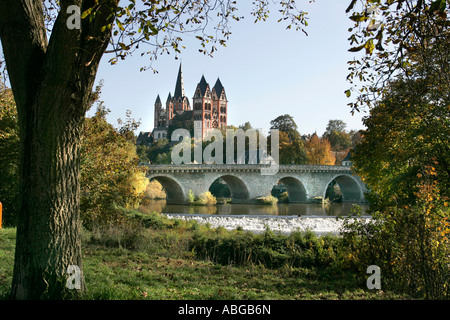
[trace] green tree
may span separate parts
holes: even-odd
[[[228,21],[239,19],[234,1],[156,1],[76,0],[72,1],[0,0],[0,37],[9,78],[17,107],[21,142],[23,151],[20,163],[21,199],[18,220],[14,271],[11,294],[18,299],[49,297],[59,297],[75,293],[66,289],[67,265],[78,265],[82,271],[82,257],[79,226],[80,206],[80,175],[81,141],[85,113],[89,108],[92,89],[100,61],[104,53],[114,53],[110,61],[113,65],[137,50],[150,54],[150,62],[160,53],[174,51],[178,54],[182,48],[182,33],[195,33],[204,54],[212,55],[217,49],[215,45],[224,45],[230,34]],[[306,14],[296,8],[294,0],[279,2],[278,8],[294,28],[303,30],[306,21]],[[269,0],[256,0],[253,14],[257,20],[265,20],[269,10]],[[81,10],[81,19],[78,24],[75,8]],[[83,279],[81,286],[83,291],[85,286]]]
[[[239,128],[245,131],[251,129],[253,129],[250,122],[246,121],[248,122],[246,122],[243,124],[239,126]]]
[[[432,70],[435,63],[448,64],[446,56],[449,35],[448,12],[450,5],[449,1],[443,0],[365,0],[361,1],[351,0],[347,13],[351,13],[350,18],[355,24],[350,30],[349,42],[351,47],[349,51],[362,53],[349,62],[349,73],[347,78],[352,86],[346,93],[349,98],[353,92],[357,93],[356,101],[349,103],[352,113],[358,111],[367,106],[371,108],[382,95],[385,87],[398,73],[405,74],[414,62],[413,59],[419,59],[424,67]],[[448,83],[450,75],[444,71],[435,75],[441,83]],[[435,56],[434,62],[426,58],[431,55]],[[433,54],[434,50],[439,52]]]
[[[269,128],[272,129],[278,129],[278,130],[286,133],[288,137],[291,142],[293,141],[300,140],[301,138],[300,134],[298,131],[298,127],[294,120],[292,116],[291,116],[287,114],[279,116],[278,117],[270,122],[271,127]]]
[[[357,171],[366,183],[370,185],[374,197],[373,204],[379,204],[378,209],[386,205],[407,205],[413,203],[416,198],[417,187],[421,179],[422,172],[426,166],[433,166],[437,173],[436,178],[441,191],[448,195],[450,184],[450,173],[449,169],[450,151],[448,140],[450,133],[450,114],[445,104],[437,104],[430,100],[432,96],[429,80],[419,79],[411,81],[399,80],[391,83],[390,90],[364,121],[367,128],[363,133],[363,138],[353,155],[353,160]]]
[[[440,299],[449,297],[450,261],[450,212],[448,204],[450,192],[450,173],[449,169],[450,151],[448,140],[450,133],[450,90],[449,72],[450,46],[449,37],[444,34],[445,44],[442,39],[429,44],[423,53],[420,42],[406,59],[411,63],[404,67],[403,71],[383,89],[382,97],[370,111],[370,115],[363,120],[367,128],[362,133],[362,139],[353,154],[352,160],[356,171],[369,187],[370,210],[373,214],[373,222],[366,226],[354,226],[344,238],[348,239],[358,233],[360,243],[356,245],[357,257],[362,265],[377,263],[384,271],[388,288],[405,291],[415,296]]]
[[[17,111],[15,106],[14,99],[11,89],[6,88],[0,81],[0,169],[0,201],[3,207],[3,221],[5,225],[14,225],[16,221],[16,216],[18,211],[19,199],[19,183],[18,179],[19,173],[20,146],[18,121],[17,116]]]
[[[140,163],[149,163],[150,161],[149,155],[150,149],[150,147],[146,145],[138,145],[140,144],[136,145],[136,151],[139,158]]]
[[[346,130],[346,125],[344,121],[340,120],[331,120],[330,119],[322,138],[326,138],[330,142],[332,150],[336,152],[347,152],[352,145],[351,136]]]
[[[341,132],[345,132],[346,130],[347,125],[346,124],[343,120],[329,120],[329,121],[326,128],[325,134],[330,134],[334,131]]]
[[[168,128],[168,133],[167,138],[170,140],[172,136],[173,131],[179,128],[183,128],[189,131],[189,132],[192,138],[194,135],[194,122],[192,118],[192,114],[189,112],[184,112],[181,114],[176,114],[172,119]]]
[[[150,162],[156,164],[170,164],[171,154],[171,147],[168,139],[166,138],[162,138],[164,139],[159,139],[151,145],[147,152],[147,156]]]
[[[137,155],[134,140],[131,135],[127,124],[117,129],[106,121],[107,110],[100,104],[94,116],[86,119],[85,130],[82,144],[81,171],[81,198],[80,202],[81,216],[84,225],[88,228],[95,226],[107,224],[114,224],[122,221],[123,217],[117,207],[137,208],[144,195],[148,180],[145,176],[145,169],[139,166],[139,159]]]
[[[292,116],[285,114],[278,117],[270,122],[271,126],[270,130],[275,129],[279,130],[279,158],[280,164],[298,164],[298,165],[307,163],[307,157],[305,148],[296,124]],[[269,148],[270,148],[271,139],[269,134]]]
[[[344,159],[352,146],[352,137],[350,133],[346,129],[347,125],[344,121],[340,120],[329,120],[327,127],[322,137],[328,140],[331,146],[331,149],[334,153],[335,160],[336,164],[340,164]]]
[[[341,120],[329,120],[328,124],[324,133],[321,139],[327,139],[331,146],[331,149],[334,154],[335,160],[335,164],[341,164],[342,160],[346,157],[349,151],[352,146],[352,137],[350,133],[346,129],[347,126],[345,122]]]
[[[362,130],[350,130],[349,135],[350,133],[351,139],[351,144],[352,142],[351,148],[353,148],[353,149],[361,142],[362,138]]]

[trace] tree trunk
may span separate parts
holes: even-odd
[[[96,16],[92,19],[83,19],[80,29],[69,29],[66,23],[68,2],[61,1],[61,8],[52,30],[51,38],[47,41],[41,0],[0,0],[0,36],[10,81],[18,111],[22,149],[21,170],[21,205],[18,216],[17,236],[12,291],[12,298],[19,299],[63,298],[81,293],[85,288],[82,273],[80,279],[81,290],[69,289],[66,284],[69,277],[68,266],[75,265],[82,271],[82,258],[80,238],[79,201],[80,152],[83,123],[99,63],[110,37],[110,30],[102,27],[112,23],[118,0],[75,0],[69,5],[78,5],[82,11],[95,6]]]
[[[29,118],[31,128],[27,128],[25,138],[23,142],[21,204],[18,219],[14,274],[12,289],[13,297],[19,299],[62,298],[66,289],[67,271],[68,265],[76,265],[82,270],[79,216],[79,196],[80,150],[83,115],[67,114],[64,110],[70,100],[70,92],[58,91],[47,88],[40,91],[38,102],[32,108],[39,111]],[[84,288],[83,278],[81,277],[81,287]]]

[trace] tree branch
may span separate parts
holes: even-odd
[[[2,43],[5,60],[8,67],[8,73],[16,103],[19,109],[25,107],[28,101],[32,101],[33,97],[27,94],[34,92],[34,88],[39,84],[40,70],[48,44],[46,36],[46,31],[41,0],[0,0],[0,38]]]

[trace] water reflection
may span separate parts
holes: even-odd
[[[170,205],[166,204],[166,200],[152,200],[146,205],[141,207],[140,210],[145,213],[155,211],[159,213],[197,214],[220,215],[291,215],[314,216],[344,216],[349,214],[353,206],[351,203],[332,203],[327,205],[317,204],[299,204],[295,203],[289,204],[266,205],[250,204],[221,204],[214,206],[200,206],[178,205]],[[364,212],[367,206],[359,204]]]

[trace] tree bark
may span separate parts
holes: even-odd
[[[76,265],[82,270],[79,209],[80,189],[79,181],[80,171],[80,146],[84,119],[101,56],[109,42],[110,32],[100,27],[113,22],[117,2],[106,0],[96,4],[94,0],[61,2],[61,10],[54,24],[49,42],[47,41],[41,0],[0,0],[0,34],[8,72],[18,111],[22,149],[21,168],[21,205],[18,216],[14,272],[11,293],[14,299],[62,298],[82,292],[85,286],[81,276],[81,290],[70,290],[66,287],[67,269],[70,265]],[[83,19],[80,30],[67,28],[67,5],[79,5],[82,12],[95,4],[97,14],[94,19]]]

